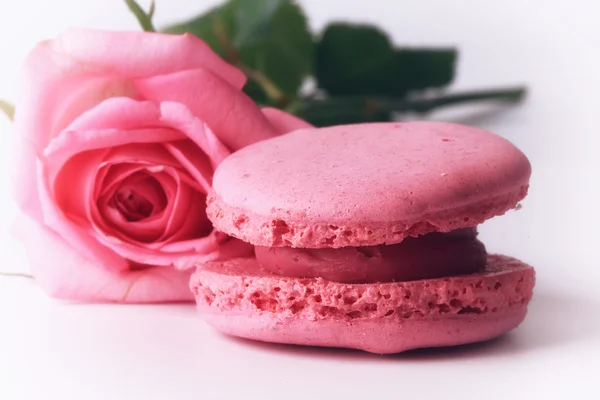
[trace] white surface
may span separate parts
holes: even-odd
[[[307,0],[302,2],[317,29],[330,19],[374,20],[393,33],[396,43],[460,45],[462,53],[456,88],[476,88],[526,82],[531,90],[527,103],[517,108],[460,118],[465,122],[493,130],[511,139],[529,155],[534,169],[531,191],[523,209],[484,224],[482,236],[489,249],[517,256],[537,267],[538,283],[527,321],[507,337],[488,344],[451,350],[426,351],[391,357],[381,357],[360,353],[263,345],[225,338],[206,327],[196,316],[192,306],[141,306],[67,305],[48,299],[30,280],[0,277],[0,399],[322,399],[356,399],[382,395],[400,398],[491,399],[600,398],[596,375],[600,364],[600,298],[597,287],[600,277],[600,258],[595,249],[600,216],[598,211],[599,135],[597,124],[600,90],[600,32],[595,1],[473,1]],[[23,2],[0,1],[0,97],[13,98],[19,62],[34,43],[72,25],[112,29],[137,29],[135,22],[119,1],[35,0]],[[159,24],[188,15],[216,1],[159,0],[157,20]],[[23,251],[5,233],[2,237],[2,271],[25,270]],[[0,223],[5,227],[15,209],[8,199],[5,175],[0,176],[2,208]],[[10,168],[9,149],[2,142],[2,172]],[[0,120],[1,141],[10,138],[10,125]]]

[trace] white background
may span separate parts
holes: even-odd
[[[322,399],[353,399],[380,396],[399,398],[492,399],[600,398],[597,375],[600,368],[600,258],[597,251],[598,193],[600,169],[598,116],[600,107],[600,25],[597,20],[598,11],[593,0],[550,1],[350,0],[303,0],[304,5],[316,31],[331,19],[376,22],[390,32],[397,44],[460,45],[461,55],[455,89],[472,89],[525,82],[531,89],[525,105],[493,111],[467,110],[459,115],[439,114],[436,118],[452,118],[495,131],[516,143],[530,158],[534,169],[529,196],[522,209],[486,223],[480,231],[488,249],[514,255],[534,265],[538,272],[538,283],[528,319],[518,330],[489,344],[384,357],[345,351],[321,350],[264,345],[226,338],[213,332],[196,317],[193,306],[123,306],[63,304],[49,299],[28,279],[0,277],[0,399]],[[0,98],[14,99],[19,63],[36,41],[51,37],[71,25],[109,29],[138,29],[135,21],[119,0],[42,0],[18,1],[0,0]],[[27,270],[23,251],[4,231],[15,209],[10,202],[5,171],[11,169],[9,141],[12,134],[9,123],[0,117],[1,252],[0,271]],[[158,0],[157,25],[184,18],[207,7],[216,1]]]

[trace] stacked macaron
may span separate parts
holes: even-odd
[[[531,169],[527,158],[506,139],[475,128],[446,123],[412,122],[353,125],[301,130],[249,146],[226,159],[215,171],[213,189],[208,201],[208,215],[217,229],[255,245],[255,257],[209,263],[199,267],[190,282],[200,311],[208,323],[224,333],[263,341],[306,345],[355,348],[377,353],[394,353],[414,348],[455,345],[491,339],[516,327],[524,320],[534,285],[534,269],[511,257],[487,254],[484,246],[477,238],[476,225],[516,207],[527,193]]]

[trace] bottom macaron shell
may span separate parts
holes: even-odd
[[[485,272],[437,279],[405,282],[370,284],[344,284],[319,279],[303,279],[275,276],[263,271],[254,259],[240,259],[211,263],[199,268],[192,278],[191,287],[196,296],[198,308],[206,322],[225,334],[268,342],[316,346],[352,348],[380,354],[396,353],[416,348],[450,346],[489,340],[515,328],[524,320],[532,294],[535,277],[533,268],[513,258],[490,255]]]
[[[484,341],[495,338],[515,328],[525,319],[526,307],[522,307],[493,315],[477,316],[459,316],[452,318],[426,318],[403,321],[399,319],[342,321],[333,319],[329,320],[311,321],[300,318],[282,318],[274,314],[257,317],[252,315],[231,313],[214,313],[207,309],[204,318],[207,323],[224,334],[265,342],[313,346],[357,349],[378,354],[394,354],[413,349],[453,346]]]

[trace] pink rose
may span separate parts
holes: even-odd
[[[196,262],[247,253],[250,249],[242,243],[214,230],[205,213],[205,201],[215,166],[232,152],[250,144],[309,124],[278,110],[261,110],[241,91],[246,79],[241,72],[218,57],[204,42],[190,35],[179,36],[132,32],[107,32],[84,30],[71,30],[56,39],[40,43],[25,61],[22,92],[16,108],[15,127],[19,140],[19,163],[17,171],[16,192],[20,206],[27,215],[16,224],[19,235],[26,244],[34,276],[44,290],[59,298],[88,301],[161,302],[194,300],[188,288],[189,271],[183,271]]]

